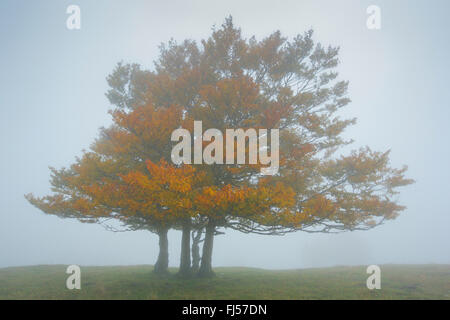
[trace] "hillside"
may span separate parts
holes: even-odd
[[[65,284],[68,276],[65,272],[67,266],[63,265],[16,267],[0,269],[0,299],[450,299],[450,265],[382,265],[381,290],[367,290],[366,285],[366,266],[324,268],[276,271],[250,268],[215,268],[216,277],[212,279],[200,279],[180,280],[174,274],[162,279],[155,277],[151,272],[152,266],[81,267],[81,290],[67,290]],[[176,269],[170,271],[175,274]]]

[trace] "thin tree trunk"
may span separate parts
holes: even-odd
[[[192,265],[191,270],[192,268],[192,273],[197,273],[199,268],[200,268],[200,244],[202,236],[203,229],[200,229],[192,232]]]
[[[180,260],[179,275],[183,277],[188,277],[191,273],[191,258],[190,249],[191,227],[191,223],[190,219],[184,222],[182,228],[182,234],[181,253]]]
[[[192,265],[191,270],[192,268],[192,273],[197,273],[199,269],[200,265],[200,258],[201,260],[200,253],[200,249],[199,245],[201,241],[202,231],[202,229],[200,229],[195,232],[192,232]]]
[[[168,228],[163,228],[158,229],[159,243],[159,253],[157,261],[154,267],[154,272],[157,274],[167,274],[168,272],[169,255],[168,250],[168,238],[167,236],[168,232]]]
[[[201,264],[198,275],[201,277],[211,277],[215,275],[212,269],[212,262],[213,242],[214,238],[215,226],[213,222],[209,221],[205,231],[205,236]]]

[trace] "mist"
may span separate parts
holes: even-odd
[[[45,264],[114,265],[154,264],[158,253],[158,237],[148,231],[110,232],[100,226],[46,215],[28,203],[23,195],[31,192],[40,196],[50,193],[49,166],[57,168],[70,165],[96,138],[99,128],[110,124],[106,77],[119,61],[138,63],[151,70],[158,55],[158,45],[172,38],[179,41],[190,38],[198,41],[208,36],[213,25],[219,26],[230,13],[235,24],[241,28],[245,37],[256,36],[259,40],[277,29],[290,38],[312,27],[315,40],[325,45],[340,46],[340,78],[350,81],[349,96],[353,101],[342,113],[342,117],[357,117],[357,123],[345,132],[344,136],[355,140],[348,150],[367,145],[376,150],[385,151],[391,149],[392,166],[409,165],[408,175],[417,182],[402,189],[398,202],[408,207],[398,218],[372,230],[333,234],[296,233],[283,236],[261,236],[244,234],[229,230],[215,238],[213,266],[245,266],[272,269],[287,269],[344,265],[450,263],[450,215],[448,203],[450,117],[448,81],[450,43],[448,13],[450,5],[449,1],[416,1],[413,6],[409,1],[375,1],[381,9],[381,30],[369,30],[366,25],[368,7],[373,1],[285,1],[278,6],[272,1],[170,1],[55,1],[3,0],[0,4],[0,122],[2,156],[0,160],[0,267]],[[169,231],[170,266],[179,265],[181,231]],[[71,3],[81,7],[81,30],[66,29],[67,8]]]

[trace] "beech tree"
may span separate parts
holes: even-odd
[[[109,128],[102,128],[100,137],[91,147],[91,151],[86,153],[71,166],[60,170],[53,169],[51,182],[55,195],[37,198],[30,194],[26,196],[31,203],[47,213],[57,215],[64,218],[76,218],[84,222],[96,222],[104,224],[110,219],[118,219],[127,230],[135,230],[144,229],[157,233],[159,237],[160,251],[155,268],[156,273],[166,273],[168,265],[168,243],[167,234],[169,229],[178,225],[191,214],[189,200],[191,188],[195,183],[194,168],[184,166],[175,169],[164,161],[164,154],[171,151],[165,141],[170,138],[171,131],[179,125],[181,114],[179,109],[171,108],[156,110],[151,104],[136,109],[131,113],[126,113],[119,110],[112,111],[113,125]]]
[[[404,177],[407,167],[392,168],[389,163],[389,152],[376,152],[367,147],[344,154],[341,149],[352,142],[341,138],[344,130],[355,123],[356,119],[342,119],[337,113],[351,101],[347,96],[348,82],[339,80],[337,70],[339,48],[314,43],[311,30],[288,41],[278,31],[259,41],[254,36],[246,40],[229,16],[220,28],[213,30],[211,36],[199,44],[191,39],[179,43],[172,41],[160,47],[160,55],[153,70],[145,70],[135,64],[119,64],[108,78],[110,89],[107,96],[112,105],[113,125],[101,131],[101,135],[89,151],[69,169],[53,170],[52,182],[54,195],[42,198],[27,195],[31,203],[48,213],[97,222],[110,218],[118,219],[131,229],[145,228],[160,235],[160,256],[154,270],[167,271],[167,229],[172,228],[182,230],[180,274],[188,275],[195,271],[201,276],[212,276],[213,237],[228,228],[247,233],[281,235],[290,232],[338,232],[370,229],[398,216],[403,207],[396,202],[397,188],[414,182]],[[280,130],[280,150],[258,146],[258,151],[267,153],[279,151],[279,168],[275,175],[261,175],[261,169],[267,166],[259,159],[256,164],[174,164],[170,152],[175,145],[170,136],[175,129],[184,128],[191,132],[195,121],[202,121],[203,130],[215,128],[222,132],[230,128]],[[246,144],[244,154],[249,160],[251,148]],[[199,242],[203,242],[201,261],[199,251]],[[206,140],[201,143],[205,147],[214,142]],[[190,254],[191,236],[193,262]]]

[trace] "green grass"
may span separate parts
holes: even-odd
[[[151,272],[152,266],[81,267],[81,290],[67,290],[65,284],[68,276],[65,272],[67,266],[61,265],[16,267],[0,269],[0,299],[446,299],[450,299],[450,265],[381,265],[381,290],[367,290],[366,285],[366,266],[339,267],[278,271],[249,268],[215,268],[216,277],[211,279],[194,279],[182,280],[175,276],[176,269],[171,269],[172,274],[164,278],[159,278]]]

